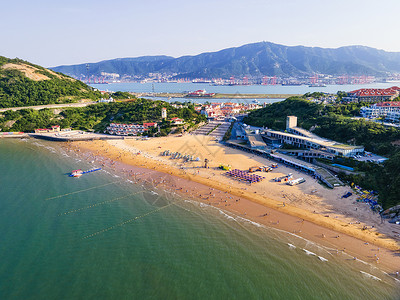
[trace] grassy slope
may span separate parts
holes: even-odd
[[[101,94],[83,83],[60,73],[55,73],[44,68],[19,59],[10,59],[0,56],[0,107],[12,107],[60,103],[67,103],[76,102],[82,99],[91,99],[93,100],[101,98]],[[33,80],[27,77],[24,72],[15,68],[3,68],[7,64],[11,64],[16,65],[22,68],[26,67],[38,75],[45,75],[41,77],[50,79],[44,80]]]

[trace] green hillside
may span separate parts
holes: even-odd
[[[132,101],[93,104],[85,107],[65,108],[61,110],[47,109],[36,110],[30,109],[23,109],[16,111],[8,110],[0,115],[0,131],[9,132],[32,132],[37,128],[48,128],[54,125],[60,125],[62,129],[70,127],[74,129],[89,130],[93,130],[97,132],[103,132],[111,122],[125,123],[161,122],[161,129],[158,135],[164,135],[170,132],[173,125],[168,121],[161,121],[161,111],[163,107],[167,109],[168,118],[178,117],[184,119],[186,123],[187,128],[206,120],[204,116],[195,111],[192,104],[186,104],[181,108],[176,108],[167,102],[158,100],[156,101],[140,98]]]
[[[55,72],[19,59],[10,59],[0,55],[0,108],[23,106],[28,106],[49,104],[77,102],[83,99],[98,100],[101,96],[100,92],[93,91],[92,88],[79,81],[60,73]]]

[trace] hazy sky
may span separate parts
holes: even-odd
[[[399,0],[248,0],[199,0],[195,1],[185,0],[107,0],[5,0],[2,4],[2,11],[0,22],[3,37],[0,46],[0,55],[13,58],[18,57],[47,67],[65,64],[74,64],[123,57],[133,57],[147,55],[168,55],[176,57],[184,55],[192,55],[260,41],[267,41],[287,45],[298,45],[334,48],[349,45],[363,45],[390,51],[400,51],[399,25],[400,5]]]

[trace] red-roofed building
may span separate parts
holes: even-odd
[[[59,125],[55,125],[48,129],[35,129],[35,133],[49,133],[58,132],[60,131],[60,127]]]
[[[157,127],[157,123],[153,122],[151,123],[143,123],[143,127],[146,129],[150,127],[154,127],[153,128]]]
[[[343,101],[350,102],[372,102],[385,101],[392,100],[398,96],[400,92],[400,88],[395,86],[385,89],[361,89],[349,92],[348,91],[348,96],[343,98]]]
[[[178,125],[183,124],[184,122],[184,120],[176,117],[172,118],[170,120],[173,124]]]
[[[383,117],[390,122],[397,123],[399,122],[400,116],[400,101],[394,101],[390,102],[383,102],[377,103],[368,107],[363,107],[360,109],[360,113],[362,117],[370,119],[381,118]]]
[[[376,104],[377,107],[383,107],[381,108],[385,107],[391,109],[400,110],[400,101],[391,101],[387,102],[381,102]]]

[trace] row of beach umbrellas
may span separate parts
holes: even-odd
[[[239,180],[243,180],[252,183],[254,183],[262,181],[262,180],[266,178],[255,174],[250,174],[246,171],[243,171],[238,169],[234,169],[225,173],[225,175],[232,177]]]

